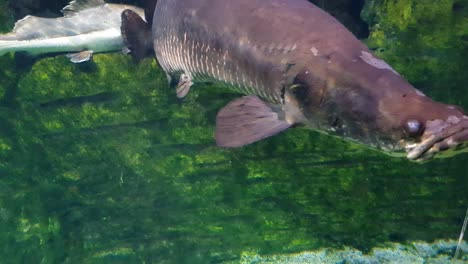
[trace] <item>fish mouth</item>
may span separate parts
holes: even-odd
[[[443,158],[450,157],[462,152],[468,152],[468,117],[466,116],[459,117],[455,116],[450,116],[445,120],[439,119],[426,121],[425,130],[418,143],[406,146],[407,156],[408,159],[416,161],[427,161],[436,158]]]

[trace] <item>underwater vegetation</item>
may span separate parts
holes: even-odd
[[[383,0],[367,1],[362,13],[362,17],[370,26],[370,35],[366,43],[398,71],[402,73],[416,87],[437,100],[460,105],[466,109],[468,105],[468,97],[466,91],[467,77],[462,71],[468,68],[468,61],[463,58],[468,58],[468,3],[463,0],[446,0],[428,1],[406,0],[391,1]]]
[[[298,253],[269,255],[263,256],[251,254],[242,256],[240,261],[234,261],[230,263],[236,263],[249,264],[253,263],[264,264],[289,263],[294,264],[306,264],[310,263],[331,264],[342,263],[351,264],[374,263],[420,263],[443,264],[449,263],[454,264],[465,264],[466,260],[456,259],[451,259],[453,244],[447,241],[440,240],[432,243],[427,243],[419,241],[412,242],[405,245],[394,243],[388,243],[383,247],[375,247],[368,253],[359,251],[355,249],[345,247],[341,249],[324,249],[313,251],[307,251]],[[468,244],[463,244],[463,250],[468,250]]]
[[[0,246],[0,254],[5,263],[37,262],[50,263],[215,263],[229,260],[238,261],[240,256],[288,253],[321,248],[349,246],[366,252],[388,242],[458,238],[468,202],[468,154],[420,165],[387,156],[376,151],[303,129],[292,129],[280,135],[241,149],[226,150],[215,147],[213,137],[215,115],[221,106],[240,95],[215,87],[197,87],[183,101],[176,99],[174,91],[168,89],[165,75],[150,58],[137,65],[127,56],[120,54],[95,55],[94,62],[83,65],[73,65],[62,55],[37,60],[30,68],[19,68],[10,53],[0,58]],[[369,38],[366,43],[418,88],[439,101],[468,106],[466,91],[468,83],[468,5],[463,1],[382,0],[365,2],[361,17],[369,26]],[[0,8],[0,31],[10,31],[13,22],[6,8]],[[0,7],[6,7],[8,1],[0,0]]]

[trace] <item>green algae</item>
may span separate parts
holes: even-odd
[[[7,173],[20,184],[14,190],[22,190],[22,200],[10,199],[11,203],[22,204],[33,198],[30,211],[19,218],[12,217],[10,225],[24,231],[21,237],[14,236],[15,243],[26,243],[31,255],[48,261],[51,255],[55,261],[72,263],[83,260],[93,263],[119,261],[136,263],[143,260],[197,263],[195,255],[200,255],[199,264],[209,259],[231,259],[247,249],[263,254],[304,250],[327,245],[351,244],[363,248],[392,237],[421,237],[419,227],[415,234],[395,234],[394,221],[411,220],[412,216],[392,213],[399,208],[411,212],[422,203],[425,210],[416,210],[416,219],[424,214],[435,215],[432,211],[435,206],[441,217],[447,216],[446,200],[436,196],[461,184],[449,179],[439,179],[437,189],[433,185],[435,176],[444,175],[449,167],[453,171],[460,167],[437,162],[431,166],[422,166],[391,158],[363,147],[302,129],[296,129],[243,149],[226,151],[213,145],[214,114],[230,99],[214,100],[215,107],[207,105],[215,87],[197,87],[183,103],[176,102],[173,91],[168,90],[165,78],[152,61],[144,61],[142,65],[133,65],[130,59],[120,55],[96,55],[95,70],[80,69],[60,57],[44,59],[36,63],[29,73],[19,77],[14,105],[18,116],[14,121],[14,136],[5,137],[16,152],[1,152],[10,157],[9,166],[21,164],[21,169],[11,167]],[[68,246],[59,250],[68,256],[56,253],[56,244],[44,243],[51,235]],[[445,236],[450,226],[442,225],[425,238]],[[49,233],[45,230],[50,216],[58,221]],[[466,198],[461,194],[458,198],[461,204]],[[415,183],[400,186],[402,181]],[[5,248],[5,254],[16,252]],[[427,175],[421,183],[420,175]],[[394,203],[401,200],[408,204]],[[422,201],[414,197],[426,197]]]
[[[385,0],[372,0],[367,2],[362,14],[365,20],[369,23],[371,30],[370,36],[366,43],[418,88],[435,99],[467,107],[468,98],[463,88],[468,81],[468,76],[461,71],[468,68],[468,44],[467,40],[468,34],[468,7],[464,1],[454,0],[423,1],[407,0],[389,1]]]
[[[7,32],[11,30],[13,24],[13,20],[12,16],[9,11],[8,5],[8,1],[6,0],[0,0],[0,33]]]
[[[71,65],[66,58],[59,56],[39,60],[27,72],[17,72],[11,55],[0,58],[0,89],[2,93],[0,109],[0,189],[0,233],[1,255],[12,262],[75,263],[203,263],[237,259],[244,252],[271,254],[309,250],[326,246],[353,246],[365,251],[383,242],[456,237],[459,230],[458,221],[467,204],[466,156],[420,165],[389,157],[367,148],[303,129],[292,129],[282,134],[241,149],[226,150],[215,147],[213,141],[214,121],[217,110],[238,95],[214,86],[197,85],[183,101],[176,100],[174,91],[167,88],[165,76],[154,61],[146,60],[137,65],[126,56],[118,54],[95,55],[93,64]],[[461,97],[454,97],[455,87],[467,84],[464,74],[468,68],[459,54],[465,53],[461,23],[463,16],[449,19],[434,14],[426,17],[441,23],[434,32],[418,24],[423,16],[417,12],[439,11],[430,3],[415,7],[411,4],[410,17],[401,22],[393,18],[385,20],[388,9],[398,15],[397,8],[407,8],[409,1],[374,1],[365,10],[374,17],[370,43],[403,74],[418,84],[426,84],[424,91],[450,102],[467,101]],[[424,42],[434,39],[436,47],[449,57],[425,57],[433,50]],[[442,34],[444,22],[454,27]],[[413,40],[416,47],[408,45]]]

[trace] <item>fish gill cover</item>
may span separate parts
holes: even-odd
[[[239,256],[287,253],[326,247],[350,246],[366,252],[389,241],[398,242],[444,238],[457,239],[468,201],[467,154],[421,165],[389,157],[365,148],[313,132],[297,129],[239,150],[225,150],[215,147],[213,141],[214,118],[218,109],[237,95],[207,87],[195,88],[182,103],[175,98],[174,91],[168,90],[164,74],[151,59],[136,65],[124,54],[95,55],[95,62],[84,65],[72,65],[63,57],[41,59],[28,70],[17,70],[11,54],[0,58],[0,252],[5,263],[33,262],[52,263],[140,263],[144,262],[171,263],[202,263],[238,260]],[[363,14],[371,29],[368,44],[415,85],[440,100],[466,106],[468,25],[467,6],[461,1],[367,1]],[[0,11],[1,26],[10,16],[4,9]]]

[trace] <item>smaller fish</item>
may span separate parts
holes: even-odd
[[[120,32],[121,20],[121,14],[123,10],[129,9],[144,17],[144,10],[135,6],[118,4],[108,4],[101,0],[75,0],[62,9],[63,17],[53,18],[47,18],[32,16],[28,16],[16,22],[12,32],[6,34],[0,35],[0,56],[10,52],[24,52],[31,56],[35,57],[43,54],[54,53],[68,53],[67,56],[74,63],[79,63],[87,61],[91,59],[94,53],[114,52],[118,51],[129,52],[125,46]]]

